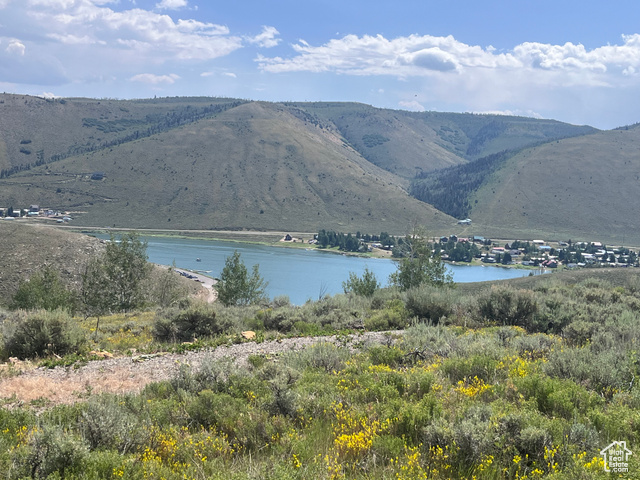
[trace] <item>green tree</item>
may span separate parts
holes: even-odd
[[[113,237],[108,244],[102,259],[103,266],[109,285],[108,293],[110,297],[112,310],[129,311],[140,306],[144,303],[145,295],[143,284],[151,270],[151,266],[147,261],[147,244],[139,239],[138,235],[132,232],[121,236],[120,241],[116,242]]]
[[[424,229],[416,227],[412,231],[404,240],[402,244],[401,258],[397,259],[397,270],[390,275],[390,283],[394,284],[404,291],[425,284],[436,286],[444,286],[453,285],[452,274],[447,271],[446,267],[439,254],[433,255],[431,244],[427,241],[428,237]]]
[[[240,257],[239,252],[234,251],[233,255],[226,258],[224,267],[221,273],[219,281],[215,285],[218,294],[218,298],[222,304],[226,306],[235,305],[246,305],[258,303],[265,299],[265,292],[268,284],[260,275],[258,269],[258,265],[254,265],[250,276]]]
[[[103,254],[88,264],[83,274],[81,295],[85,316],[98,316],[107,312],[124,311],[130,311],[143,305],[145,300],[145,293],[144,288],[145,282],[151,271],[151,266],[147,261],[146,242],[142,242],[135,233],[123,234],[118,243],[112,235]]]
[[[380,285],[374,273],[369,271],[368,267],[365,267],[362,277],[358,277],[354,272],[350,272],[348,281],[343,282],[343,289],[346,294],[352,292],[357,295],[368,297],[372,296],[380,287]]]
[[[82,281],[80,293],[80,298],[83,314],[86,319],[92,316],[96,317],[95,337],[98,337],[100,317],[109,313],[112,306],[112,295],[108,294],[110,286],[101,258],[94,258],[86,265],[82,275]]]
[[[62,309],[71,312],[75,311],[76,303],[76,296],[61,280],[58,272],[51,266],[47,265],[40,271],[33,274],[29,280],[20,283],[19,287],[10,304],[10,308],[29,310],[42,309],[50,311],[58,309]]]

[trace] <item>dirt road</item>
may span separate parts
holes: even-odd
[[[4,398],[6,406],[18,405],[40,399],[44,399],[46,404],[71,404],[85,399],[90,395],[108,392],[121,394],[139,392],[147,384],[169,379],[184,364],[198,367],[203,360],[229,357],[235,360],[239,368],[248,368],[247,360],[250,355],[267,354],[278,354],[303,349],[315,343],[324,342],[339,342],[335,336],[292,338],[259,343],[249,342],[180,354],[163,353],[116,358],[98,361],[92,361],[82,367],[29,368],[27,364],[17,364],[11,368],[24,369],[20,374],[0,379],[0,398]],[[368,332],[350,336],[350,345],[386,343],[390,334],[401,332]]]

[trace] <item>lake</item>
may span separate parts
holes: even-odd
[[[324,294],[342,293],[342,282],[347,280],[350,272],[354,272],[360,277],[366,267],[375,274],[380,283],[387,285],[389,275],[396,270],[395,262],[389,259],[363,258],[343,255],[311,249],[273,247],[262,245],[236,242],[160,237],[139,237],[148,243],[147,253],[150,261],[159,264],[170,265],[174,263],[178,267],[206,272],[208,276],[219,277],[226,258],[236,250],[241,254],[241,258],[249,272],[254,264],[258,264],[260,273],[269,283],[267,291],[270,298],[281,295],[288,295],[292,304],[301,304],[310,299],[315,300]],[[527,276],[530,271],[494,266],[480,266],[448,265],[455,282],[472,282],[505,279]],[[109,238],[101,234],[100,238]]]

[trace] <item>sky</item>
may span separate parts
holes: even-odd
[[[211,96],[273,101],[355,101],[383,108],[423,111],[497,113],[546,118],[607,129],[640,122],[640,1],[564,0],[420,0],[250,0],[0,0],[0,91],[51,97],[80,97],[124,99],[175,96]]]

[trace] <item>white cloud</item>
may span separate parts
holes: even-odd
[[[6,52],[10,54],[20,56],[24,56],[26,48],[24,44],[21,42],[17,40],[11,40],[6,48]]]
[[[231,72],[223,72],[222,75],[225,76],[232,78],[236,78],[238,76],[235,73]]]
[[[401,101],[397,104],[402,108],[411,111],[422,112],[426,111],[426,108],[421,104],[417,101],[413,100],[414,101]]]
[[[180,79],[179,75],[174,74],[164,75],[158,75],[147,73],[136,75],[130,78],[130,81],[144,83],[152,85],[165,84],[174,84],[176,80]]]
[[[278,30],[274,27],[268,26],[263,26],[263,29],[261,33],[253,37],[246,37],[246,39],[249,43],[256,44],[260,47],[267,48],[275,47],[280,43],[280,39],[276,38],[279,34]]]
[[[187,0],[162,0],[161,2],[156,4],[156,8],[164,10],[177,10],[186,7],[188,4]]]
[[[363,75],[381,75],[408,76],[425,75],[450,71],[459,72],[466,68],[473,67],[494,68],[498,66],[505,68],[520,67],[520,62],[511,55],[496,54],[477,46],[470,46],[457,41],[452,36],[442,37],[412,35],[389,40],[380,35],[359,37],[355,35],[348,35],[340,39],[334,39],[319,47],[314,47],[302,40],[292,46],[297,55],[288,59],[259,56],[257,60],[262,70],[272,72],[299,71],[333,71],[344,74]]]
[[[190,60],[209,60],[225,56],[243,46],[243,38],[231,35],[227,26],[190,19],[173,19],[168,15],[138,8],[118,11],[112,8],[107,1],[89,0],[27,0],[9,4],[7,14],[12,14],[23,23],[21,28],[44,35],[52,44],[42,46],[54,49],[56,42],[68,46],[94,45],[102,48],[92,48],[91,55],[94,59],[101,58],[108,61],[113,65],[144,62],[155,63]],[[186,4],[186,0],[165,0],[158,4],[168,8]],[[71,50],[55,52],[60,55],[73,54]]]
[[[256,61],[262,70],[268,72],[332,72],[351,75],[389,75],[401,78],[446,75],[462,75],[483,70],[490,70],[507,73],[517,70],[564,73],[564,84],[581,83],[591,85],[603,84],[607,79],[599,78],[606,74],[632,73],[640,67],[640,34],[622,36],[622,45],[608,45],[589,50],[580,44],[553,45],[529,42],[518,45],[508,52],[499,52],[491,46],[485,48],[460,42],[451,36],[441,37],[412,35],[389,40],[382,36],[364,36],[348,35],[339,39],[334,39],[320,46],[312,46],[302,40],[291,46],[296,54],[289,58],[257,56]]]

